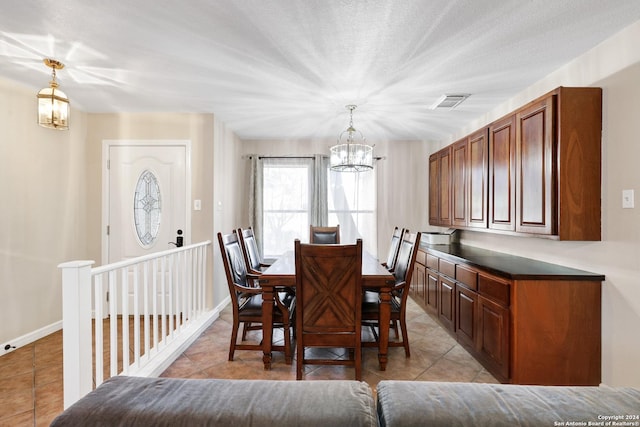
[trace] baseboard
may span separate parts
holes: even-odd
[[[10,353],[24,346],[32,343],[62,329],[62,321],[58,321],[39,329],[4,343],[0,346],[0,356]]]

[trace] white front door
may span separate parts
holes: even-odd
[[[188,165],[189,141],[105,141],[103,150],[107,157],[106,179],[108,183],[106,217],[107,240],[106,249],[107,256],[106,263],[111,263],[173,248],[180,229],[185,245],[190,243],[189,207],[187,198],[189,186]]]

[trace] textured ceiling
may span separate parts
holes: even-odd
[[[640,0],[159,0],[4,0],[0,21],[0,76],[33,88],[34,92],[47,85],[49,71],[42,63],[43,57],[54,57],[67,65],[58,75],[61,89],[67,93],[74,107],[90,112],[212,112],[243,139],[289,139],[334,138],[349,124],[345,104],[358,104],[353,123],[370,140],[442,140],[484,113],[640,18]],[[445,93],[467,93],[472,95],[454,110],[435,111],[428,108]]]

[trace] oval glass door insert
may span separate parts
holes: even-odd
[[[134,198],[134,222],[137,235],[142,246],[147,247],[151,246],[156,241],[160,227],[161,215],[161,198],[160,187],[157,179],[151,171],[145,170],[138,179],[136,186]]]

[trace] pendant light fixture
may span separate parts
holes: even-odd
[[[43,60],[44,64],[52,69],[52,79],[49,83],[50,86],[39,91],[37,95],[38,103],[38,124],[43,127],[61,130],[68,130],[70,107],[69,101],[65,93],[58,89],[58,84],[56,80],[56,70],[64,69],[64,64],[56,60],[47,58]]]
[[[332,170],[343,172],[356,172],[365,171],[373,169],[373,147],[366,144],[365,138],[361,132],[356,130],[353,125],[353,111],[358,107],[355,105],[346,105],[345,107],[350,111],[350,118],[349,127],[339,135],[337,144],[330,149],[331,154],[330,159],[330,166]]]

